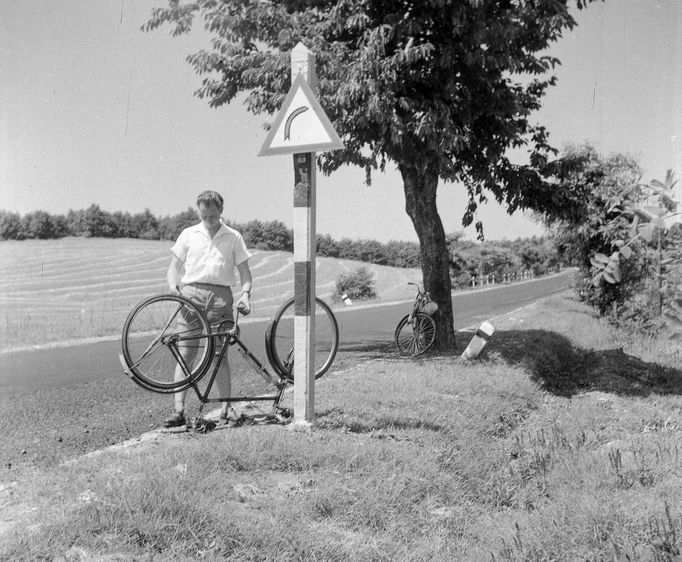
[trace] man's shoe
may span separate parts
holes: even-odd
[[[166,419],[163,423],[164,427],[169,428],[178,427],[186,425],[186,422],[185,418],[184,413],[178,412],[176,411],[172,416]]]

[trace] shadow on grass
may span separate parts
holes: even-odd
[[[509,364],[525,368],[533,379],[547,391],[563,396],[570,396],[580,391],[595,390],[633,396],[645,396],[651,394],[682,394],[682,370],[644,361],[637,357],[624,353],[622,349],[602,350],[590,350],[575,347],[570,340],[560,334],[543,330],[514,330],[496,332],[483,353],[488,357],[497,354]]]

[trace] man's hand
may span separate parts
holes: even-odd
[[[177,285],[171,286],[170,287],[170,293],[173,295],[182,296],[181,290],[179,285],[175,284]]]
[[[250,298],[250,294],[247,292],[243,292],[237,304],[237,308],[239,312],[246,316],[250,313],[251,309]]]

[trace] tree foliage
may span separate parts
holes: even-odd
[[[462,232],[448,235],[451,276],[455,287],[460,288],[470,287],[473,280],[480,280],[489,276],[497,282],[517,279],[524,272],[539,276],[558,269],[563,265],[559,257],[554,241],[546,237],[535,237],[511,240],[475,242],[463,239]]]
[[[593,285],[591,257],[598,253],[610,253],[614,243],[629,234],[631,217],[626,210],[639,205],[645,198],[639,183],[642,171],[635,159],[622,154],[614,154],[604,157],[590,144],[566,146],[561,157],[552,163],[554,177],[567,199],[565,207],[558,212],[545,212],[543,218],[552,230],[560,256],[567,262],[579,267],[579,276],[576,287],[580,298],[598,309],[601,314],[623,312],[627,302],[635,294],[642,291],[646,280],[645,268],[637,264],[628,264],[628,282],[616,286],[605,283]]]
[[[562,156],[551,164],[553,176],[559,189],[564,195],[564,205],[559,209],[545,211],[542,215],[543,221],[553,230],[556,241],[565,260],[587,271],[591,266],[591,256],[598,252],[609,252],[615,240],[622,239],[629,232],[632,215],[623,215],[624,210],[638,206],[644,199],[645,195],[639,183],[642,171],[636,160],[629,156],[617,153],[604,158],[589,142],[578,145],[567,145],[563,151]]]

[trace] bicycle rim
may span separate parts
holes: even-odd
[[[204,315],[197,306],[183,297],[172,295],[159,295],[142,301],[130,313],[124,325],[122,340],[122,349],[124,358],[132,376],[139,385],[149,390],[162,393],[171,393],[186,389],[205,374],[212,359],[214,343],[210,335],[210,327]],[[189,374],[175,380],[175,368],[178,363],[171,349],[170,345],[175,345],[185,359]]]
[[[291,299],[280,308],[266,330],[265,348],[271,367],[282,377],[293,381],[294,332],[295,325],[294,304],[294,299]],[[338,324],[330,307],[320,299],[316,297],[315,316],[315,347],[314,352],[315,374],[316,379],[325,374],[331,366],[337,352],[339,339]]]
[[[397,327],[395,333],[395,342],[399,350],[402,355],[417,356],[422,354],[430,348],[435,340],[436,328],[434,320],[429,316],[423,313],[417,313],[411,321],[409,314],[402,318]]]

